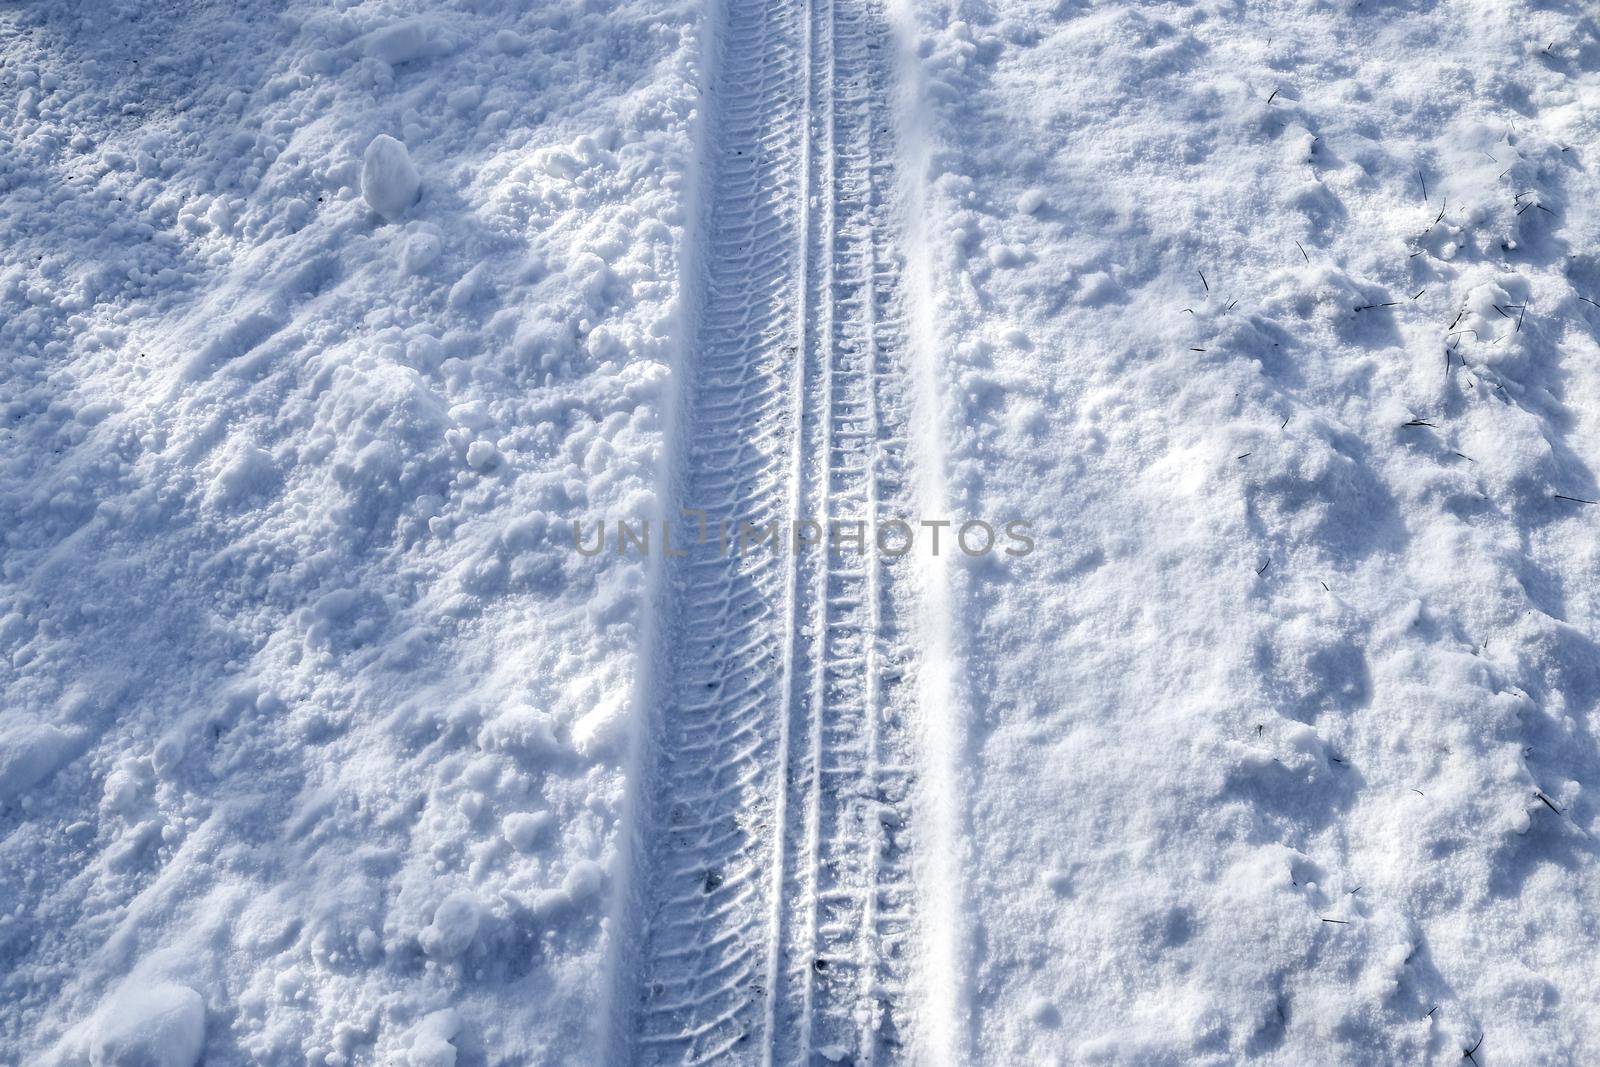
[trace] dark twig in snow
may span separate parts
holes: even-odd
[[[1271,562],[1270,557],[1256,572],[1258,576],[1263,575],[1270,565]]]
[[[1480,1037],[1471,1049],[1464,1051],[1463,1058],[1469,1059],[1475,1066],[1477,1062],[1474,1055],[1481,1045],[1485,1036],[1480,1033]]]
[[[1205,292],[1209,294],[1209,285],[1203,271],[1196,270],[1202,282]]]
[[[1547,796],[1540,791],[1536,791],[1535,796],[1549,808],[1553,812],[1559,816],[1561,812]]]
[[[1349,921],[1322,917],[1321,922],[1345,925],[1350,925]]]
[[[1425,203],[1429,198],[1425,178],[1419,166],[1417,169],[1417,174],[1421,185],[1422,193]]]
[[[1557,493],[1553,495],[1554,499],[1570,501],[1591,505],[1600,504],[1600,501],[1591,500],[1569,496]]]
[[[1309,263],[1309,258],[1303,246],[1297,239],[1296,242],[1297,248],[1301,251],[1303,258],[1308,265]]]
[[[1414,419],[1406,423],[1402,424],[1402,428],[1415,427],[1435,427],[1435,423],[1422,419]]]

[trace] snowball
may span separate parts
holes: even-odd
[[[408,275],[416,275],[423,272],[436,261],[442,252],[443,244],[439,237],[430,233],[419,233],[411,235],[406,241],[401,252],[401,270]]]
[[[408,1060],[410,1067],[455,1067],[457,1050],[450,1042],[460,1028],[459,1013],[453,1009],[446,1009],[429,1014],[419,1023],[413,1035]]]
[[[535,850],[539,839],[553,821],[553,817],[547,812],[517,812],[505,816],[501,823],[502,834],[510,845],[517,851],[526,854]]]
[[[474,940],[481,920],[481,906],[475,895],[469,892],[461,891],[448,896],[436,908],[432,923],[420,934],[420,942],[427,955],[436,959],[452,959],[464,953]]]
[[[390,222],[399,219],[418,198],[421,180],[404,144],[389,135],[381,134],[374,138],[365,151],[360,182],[362,194],[371,208]]]
[[[591,759],[601,758],[616,749],[622,740],[630,723],[629,691],[619,687],[610,691],[591,709],[576,720],[572,727],[572,743],[581,755]]]
[[[155,746],[152,752],[151,761],[156,774],[165,779],[172,779],[185,754],[186,745],[182,736],[175,733],[162,738]]]
[[[90,1049],[91,1067],[193,1067],[199,1060],[204,1038],[205,1010],[201,997],[194,990],[174,983],[146,984],[130,980],[102,1006],[94,1021]]]
[[[1023,214],[1031,215],[1038,211],[1045,203],[1045,197],[1042,191],[1037,189],[1028,189],[1019,196],[1016,206],[1018,211]]]
[[[1015,247],[1003,244],[995,244],[988,249],[987,256],[992,265],[998,268],[1004,269],[1018,266],[1022,261],[1022,256]]]
[[[206,214],[207,220],[215,230],[221,233],[227,233],[232,230],[234,223],[233,213],[229,204],[220,197],[213,200]]]
[[[486,288],[486,275],[485,264],[480,263],[469,271],[453,285],[447,297],[447,304],[453,309],[462,310],[475,300]]]
[[[467,461],[469,466],[475,470],[482,471],[488,471],[497,466],[501,460],[501,455],[495,445],[486,441],[479,440],[472,443],[467,450]]]
[[[245,444],[233,453],[211,481],[206,494],[208,501],[217,507],[226,508],[237,505],[269,487],[277,474],[271,455],[257,446]]]
[[[376,932],[369,928],[363,928],[357,936],[357,949],[363,959],[369,962],[374,962],[382,955],[382,942]]]
[[[598,894],[604,883],[604,870],[598,863],[592,860],[583,860],[573,865],[563,880],[562,889],[572,902],[581,903]]]

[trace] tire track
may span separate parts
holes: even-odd
[[[893,557],[871,550],[878,521],[906,515],[905,327],[889,190],[893,188],[886,28],[876,0],[766,0],[728,9],[710,107],[712,154],[706,288],[688,405],[683,507],[703,514],[707,536],[676,563],[666,630],[666,685],[652,739],[646,849],[637,883],[644,898],[633,1048],[637,1062],[883,1063],[899,1051],[913,900],[906,847],[914,761],[908,736],[913,648],[898,620],[909,617],[912,576]],[[790,524],[806,518],[846,532],[836,551],[792,549]],[[749,532],[779,522],[780,551],[739,551]],[[866,552],[847,535],[864,522]]]

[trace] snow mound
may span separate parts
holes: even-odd
[[[420,177],[404,144],[389,135],[381,134],[372,140],[365,151],[360,181],[362,195],[372,210],[390,221],[397,221],[417,200],[420,188]]]
[[[185,985],[162,983],[146,986],[131,980],[109,999],[97,1015],[90,1044],[91,1067],[193,1067],[199,1060],[204,1036],[205,1008],[200,995]]]
[[[56,727],[36,722],[23,721],[0,726],[0,801],[8,800],[23,793],[48,777],[72,758],[75,745],[73,736]]]

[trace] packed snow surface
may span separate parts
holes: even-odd
[[[291,0],[0,4],[0,1064],[102,1067],[456,1065],[778,1062],[1540,1065],[1600,1057],[1600,180],[1600,23],[1569,0]],[[775,562],[620,550],[616,526],[670,520],[682,505],[749,518],[826,518],[864,507],[918,527],[917,549],[898,561],[781,553]],[[922,519],[1026,524],[1032,552],[928,551]],[[599,554],[573,544],[573,522],[603,522]]]

